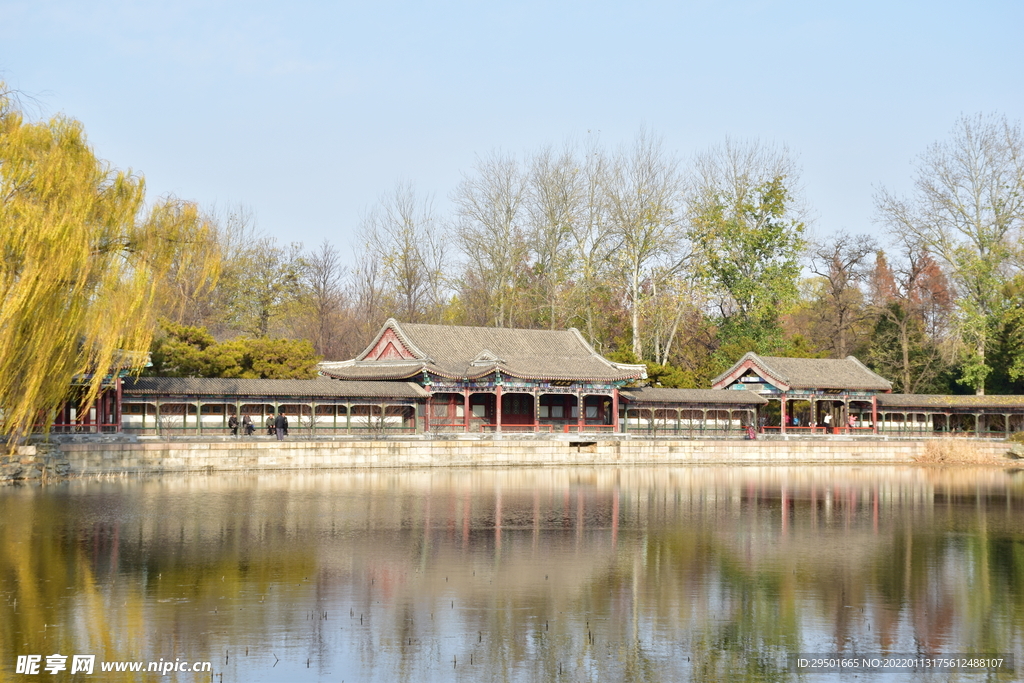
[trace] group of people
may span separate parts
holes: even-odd
[[[288,435],[289,422],[282,410],[276,416],[272,413],[269,414],[266,421],[267,434],[270,436],[276,435],[277,439],[281,440]],[[228,420],[228,426],[233,436],[238,436],[240,425],[245,436],[252,436],[255,432],[255,426],[248,414],[242,416],[241,424],[236,415],[231,415]]]
[[[818,427],[823,427],[827,430],[831,430],[833,426],[833,416],[831,412],[825,412],[818,423],[813,423],[805,426]],[[801,419],[796,415],[791,415],[787,417],[787,426],[796,427],[801,426]],[[855,428],[857,423],[856,415],[850,414],[847,420],[847,426],[850,428]],[[766,418],[761,417],[761,425],[762,429],[766,423]],[[841,421],[837,421],[835,426],[842,426]]]

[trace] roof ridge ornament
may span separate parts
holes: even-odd
[[[505,361],[501,359],[498,355],[488,349],[485,348],[478,353],[470,362],[470,366],[483,366],[497,364],[503,364]]]

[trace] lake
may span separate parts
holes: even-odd
[[[1016,680],[1024,651],[1024,472],[994,468],[864,467],[711,467],[490,469],[281,473],[81,479],[54,485],[0,488],[0,680],[361,681],[526,681],[847,680],[854,674],[797,667],[796,658],[879,658],[867,680]],[[881,658],[1006,657],[986,673],[936,674],[936,659],[895,672]],[[94,674],[70,673],[74,655],[93,655]],[[141,661],[143,673],[100,670]],[[40,676],[22,676],[35,655]],[[154,661],[168,674],[144,671]]]

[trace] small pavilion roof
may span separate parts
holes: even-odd
[[[782,390],[799,389],[823,389],[890,392],[893,387],[890,382],[872,371],[851,355],[844,359],[819,359],[761,356],[749,351],[730,369],[713,380],[713,388],[718,389],[727,387],[751,370]]]
[[[422,387],[410,382],[339,381],[322,378],[309,380],[293,379],[186,378],[160,377],[143,377],[124,381],[123,390],[126,397],[166,396],[204,396],[257,398],[263,397],[320,398],[420,398],[429,395]]]
[[[499,371],[504,376],[537,381],[627,381],[646,377],[646,366],[611,362],[596,352],[577,330],[538,330],[401,323],[390,318],[368,347],[356,359],[340,362],[324,362],[318,367],[322,375],[339,379],[399,379],[412,378],[424,372],[451,379],[477,379]]]

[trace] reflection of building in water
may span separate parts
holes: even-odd
[[[686,657],[717,672],[715,679],[735,679],[734,671],[751,653],[795,651],[808,644],[891,652],[937,647],[1020,652],[1024,620],[1024,577],[1014,556],[1024,515],[1024,479],[996,469],[934,469],[902,467],[627,467],[607,468],[345,472],[72,481],[59,489],[18,490],[0,499],[5,553],[0,554],[0,589],[22,609],[0,635],[9,652],[29,641],[39,652],[76,651],[110,636],[124,652],[167,654],[171,647],[234,666],[270,671],[276,660],[305,672],[307,658],[320,679],[344,666],[387,680],[443,677],[442,666],[470,679],[495,678],[503,671],[527,671],[523,680],[547,680],[560,662],[611,680],[628,680],[627,671],[646,671],[638,680],[687,680]]]

